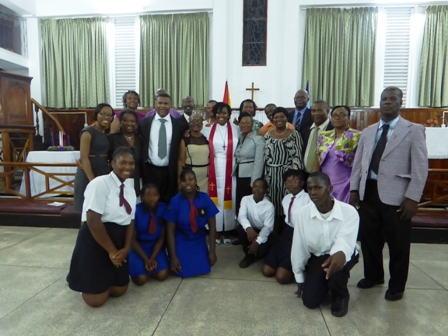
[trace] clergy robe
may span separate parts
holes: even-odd
[[[230,231],[235,228],[235,213],[236,177],[232,175],[232,209],[224,210],[225,175],[226,171],[226,159],[228,142],[227,125],[222,126],[217,123],[213,141],[214,155],[214,159],[216,175],[218,202],[217,206],[220,212],[216,216],[216,228],[217,232]],[[238,142],[240,134],[239,127],[231,123],[233,139],[232,158],[232,168],[235,163],[234,155]],[[202,131],[205,137],[210,141],[210,135],[212,127],[205,127]],[[226,145],[226,149],[222,148]]]

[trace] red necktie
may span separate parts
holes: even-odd
[[[131,214],[132,210],[131,206],[130,205],[126,200],[124,196],[124,184],[122,183],[120,187],[119,201],[119,205],[120,207],[124,205],[124,206],[126,210],[127,214]]]
[[[288,223],[291,224],[291,209],[295,199],[295,197],[294,195],[291,199],[288,210]]]
[[[151,211],[150,216],[149,230],[149,234],[153,235],[156,231],[156,223],[154,214]]]
[[[189,215],[191,228],[194,233],[198,232],[197,231],[197,229],[196,216],[198,215],[197,210],[194,205],[192,199],[189,200],[190,204],[190,213]]]

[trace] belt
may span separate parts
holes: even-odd
[[[254,163],[254,160],[250,161],[240,162],[237,162],[237,164],[245,164]]]
[[[97,154],[95,155],[91,154],[93,155],[88,155],[88,157],[108,157],[108,154]]]
[[[285,165],[283,164],[266,164],[266,166],[273,167],[282,167]]]
[[[210,165],[208,164],[200,165],[186,164],[186,166],[194,168],[207,167]]]

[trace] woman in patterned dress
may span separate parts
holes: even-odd
[[[265,135],[265,148],[264,152],[265,168],[264,174],[269,186],[269,196],[276,209],[276,214],[277,218],[283,215],[282,200],[286,193],[286,189],[283,180],[283,174],[290,169],[304,169],[304,165],[302,155],[302,139],[299,133],[287,128],[288,114],[287,110],[282,107],[278,107],[273,111],[272,121],[276,128]]]

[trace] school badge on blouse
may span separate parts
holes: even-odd
[[[200,215],[203,216],[205,215],[205,210],[204,209],[200,209]]]

